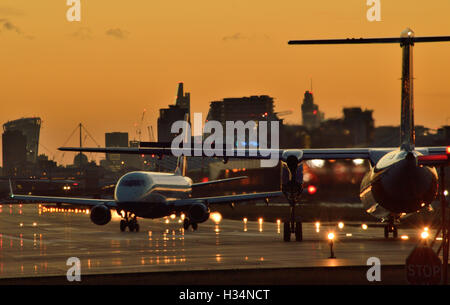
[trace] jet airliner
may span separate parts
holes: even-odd
[[[450,36],[415,37],[413,31],[408,28],[399,37],[389,38],[306,40],[289,41],[289,45],[344,44],[360,44],[399,43],[402,51],[401,106],[400,146],[396,148],[346,148],[324,149],[280,149],[272,152],[278,155],[282,163],[282,174],[281,189],[290,204],[290,217],[284,223],[284,241],[290,241],[293,232],[297,241],[302,241],[303,237],[301,220],[295,217],[295,205],[300,202],[300,198],[303,191],[303,161],[317,159],[329,160],[362,158],[370,161],[370,169],[363,179],[360,188],[360,198],[367,213],[371,214],[385,222],[385,237],[388,238],[390,233],[397,237],[397,224],[401,218],[428,206],[436,197],[438,190],[438,175],[432,158],[449,160],[450,156],[450,147],[415,147],[413,89],[413,47],[415,43],[436,42],[450,41]],[[166,147],[110,148],[77,148],[66,147],[59,150],[70,151],[168,155],[172,154],[171,149]],[[230,151],[223,150],[224,162],[229,158],[265,159],[268,154],[250,153],[252,149],[237,149]],[[195,147],[178,150],[188,155],[203,156],[210,156],[212,152],[198,151]],[[428,159],[428,163],[420,163],[424,158]]]
[[[43,202],[84,206],[90,207],[90,219],[94,224],[103,225],[109,223],[112,217],[111,210],[115,210],[123,218],[120,222],[120,230],[125,231],[127,227],[131,231],[139,231],[139,225],[136,217],[155,219],[171,215],[185,215],[183,226],[186,231],[190,227],[196,231],[199,223],[205,222],[209,218],[211,205],[220,204],[231,204],[245,201],[260,200],[268,201],[269,198],[282,196],[282,192],[274,192],[234,195],[197,198],[191,198],[192,188],[211,184],[224,183],[249,177],[237,177],[198,183],[193,183],[191,179],[185,175],[187,161],[185,156],[180,156],[177,161],[177,167],[174,173],[166,173],[142,171],[131,172],[124,175],[119,179],[116,185],[113,199],[94,199],[22,195],[14,194],[12,185],[10,180],[10,197],[18,203],[25,202],[32,202],[39,203]]]

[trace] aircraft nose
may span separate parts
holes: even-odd
[[[134,202],[138,201],[142,198],[143,194],[143,193],[142,189],[133,188],[124,188],[118,187],[116,190],[116,200],[119,202]]]
[[[417,159],[413,152],[408,152],[405,158],[406,162],[408,166],[417,166]]]

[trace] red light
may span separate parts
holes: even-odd
[[[315,193],[316,193],[317,189],[315,186],[311,185],[309,185],[307,189],[309,194],[311,194],[311,195]]]
[[[208,182],[209,181],[208,177],[204,177],[203,179],[202,177],[202,182]]]
[[[73,183],[74,186],[78,186],[78,183]]]
[[[317,110],[314,110],[313,113],[315,116],[317,114]]]
[[[425,156],[419,156],[418,159],[420,161],[445,161],[447,160],[447,156],[445,155],[429,155]]]
[[[141,154],[141,157],[144,158],[146,156],[143,154]]]

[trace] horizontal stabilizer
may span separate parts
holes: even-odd
[[[450,41],[450,36],[439,36],[419,37],[404,37],[382,38],[358,38],[336,39],[327,39],[305,40],[290,40],[287,44],[294,45],[309,45],[332,44],[373,44],[398,43],[402,43],[407,41],[412,43],[433,42],[441,42]]]

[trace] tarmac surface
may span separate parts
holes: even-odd
[[[145,275],[150,283],[179,283],[170,276],[188,271],[199,276],[184,276],[183,284],[213,283],[219,273],[229,280],[224,284],[249,284],[258,283],[273,284],[320,283],[321,273],[330,284],[330,270],[344,270],[335,283],[352,284],[355,275],[364,278],[368,269],[367,260],[371,257],[379,258],[383,269],[398,275],[386,277],[392,283],[405,283],[404,266],[406,258],[418,243],[423,228],[399,229],[399,239],[384,239],[383,227],[370,225],[366,230],[358,223],[345,223],[341,229],[334,223],[323,224],[303,223],[304,242],[289,242],[283,242],[283,223],[228,220],[222,219],[218,224],[211,219],[199,225],[198,231],[183,231],[180,217],[153,220],[139,219],[140,232],[119,232],[120,217],[114,212],[112,221],[103,227],[92,224],[86,210],[54,211],[35,205],[15,205],[3,204],[0,209],[0,283],[54,283],[50,280],[53,276],[66,282],[66,273],[71,266],[66,264],[69,257],[78,257],[81,263],[81,274],[84,279],[93,278],[97,275],[102,275],[102,279],[124,284],[131,283],[146,284],[143,277],[136,278],[135,273]],[[333,248],[336,258],[330,258],[330,247],[326,237],[332,230],[336,236]],[[302,281],[289,281],[290,273],[303,274]],[[264,281],[263,275],[272,274],[270,280]],[[119,281],[117,274],[122,274],[124,283]],[[434,230],[430,228],[430,236],[434,236]],[[100,278],[91,283],[102,283]],[[238,273],[241,282],[235,280]]]

